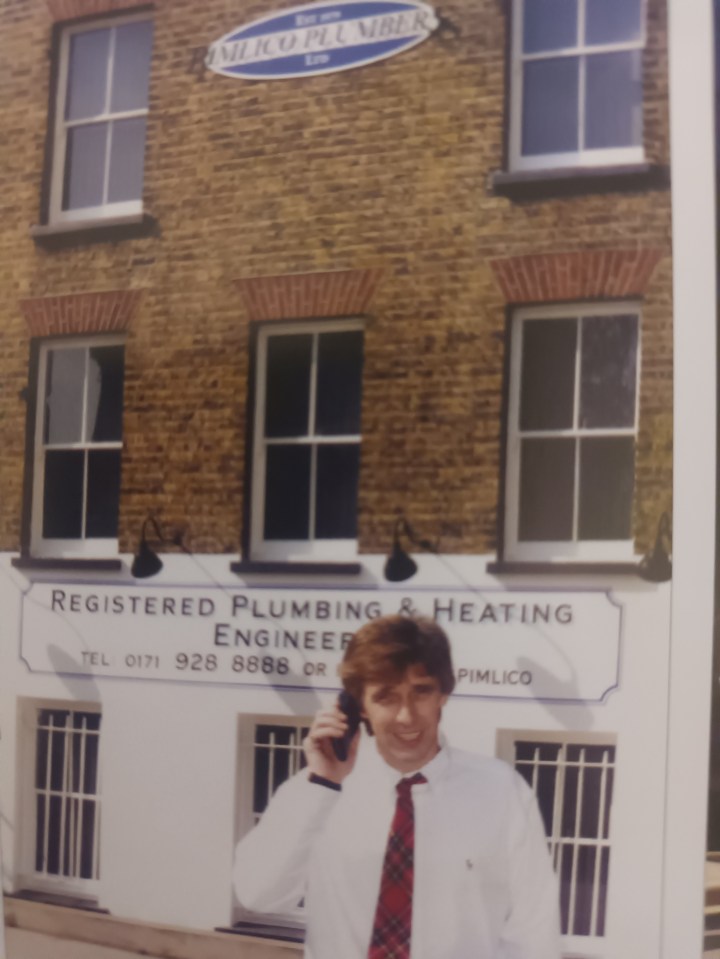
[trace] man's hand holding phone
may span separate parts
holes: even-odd
[[[309,732],[303,743],[309,773],[340,784],[353,769],[359,743],[359,710],[354,709],[354,703],[348,703],[347,694],[341,694],[337,703],[329,709],[319,711],[316,715]]]

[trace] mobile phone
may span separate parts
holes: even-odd
[[[348,757],[350,745],[359,727],[361,719],[361,712],[360,705],[357,700],[344,690],[338,695],[338,706],[345,715],[349,726],[343,736],[332,739],[332,744],[335,755],[339,761],[344,762]]]

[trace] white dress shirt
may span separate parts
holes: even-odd
[[[524,780],[506,763],[445,747],[421,770],[428,782],[412,786],[415,815],[415,855],[411,959],[560,959],[557,886],[536,801]],[[371,742],[365,743],[353,772],[345,779],[341,793],[309,781],[306,769],[279,787],[259,824],[238,845],[233,876],[238,900],[248,909],[274,912],[292,909],[304,895],[307,909],[306,959],[366,959],[380,886],[385,849],[396,802],[395,785],[402,776],[382,761]]]

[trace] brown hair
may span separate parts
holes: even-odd
[[[441,691],[445,694],[451,693],[455,684],[449,642],[445,632],[430,618],[392,615],[372,620],[358,630],[348,644],[339,672],[346,691],[356,699],[361,702],[365,684],[369,682],[399,682],[409,667],[416,665],[424,666],[428,674],[438,680]]]

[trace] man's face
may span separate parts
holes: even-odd
[[[437,678],[429,676],[423,665],[415,665],[408,668],[401,681],[394,683],[365,683],[362,700],[362,714],[369,722],[374,733],[379,753],[390,766],[403,773],[416,771],[432,759],[439,749],[438,729],[442,708],[449,697],[441,692]]]

